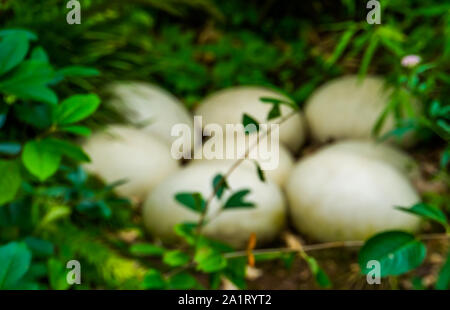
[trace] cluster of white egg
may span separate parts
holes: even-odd
[[[215,124],[224,128],[227,124],[242,124],[243,114],[248,114],[259,123],[272,123],[292,114],[279,128],[280,143],[277,168],[265,171],[266,179],[258,177],[256,164],[263,159],[245,160],[231,174],[227,180],[230,189],[220,199],[213,197],[206,214],[207,221],[203,231],[208,236],[228,243],[237,248],[244,248],[250,236],[254,232],[259,245],[273,241],[289,220],[297,230],[319,241],[350,240],[362,240],[378,232],[389,229],[417,230],[419,225],[418,218],[397,210],[395,206],[409,206],[419,201],[419,197],[411,182],[417,172],[414,161],[402,151],[387,143],[375,143],[371,134],[373,126],[388,103],[390,90],[385,88],[383,80],[377,77],[368,77],[361,81],[351,75],[332,81],[317,89],[306,104],[304,116],[301,110],[294,113],[289,105],[281,105],[281,116],[269,121],[265,120],[272,105],[262,103],[260,99],[266,97],[289,100],[277,91],[261,87],[240,86],[222,90],[211,95],[199,103],[193,115],[202,116],[202,125]],[[85,168],[108,182],[124,179],[129,181],[117,188],[118,193],[143,203],[143,218],[145,225],[153,236],[168,242],[175,239],[174,226],[179,223],[199,221],[199,214],[181,205],[174,197],[179,192],[199,192],[207,199],[213,193],[212,179],[219,173],[225,174],[237,159],[193,159],[183,166],[171,155],[171,146],[175,138],[171,134],[172,125],[185,124],[194,131],[194,118],[175,97],[156,86],[134,82],[111,85],[112,99],[109,103],[129,121],[127,126],[112,126],[88,139],[84,146],[92,161]],[[255,208],[237,208],[220,212],[221,207],[232,192],[248,188],[251,193],[245,198],[254,204]],[[322,143],[333,139],[337,141],[295,161],[308,135],[315,143]],[[394,121],[388,117],[380,131],[384,134],[394,128]],[[393,143],[403,146],[414,144],[414,137],[410,135]],[[245,148],[235,144],[238,152],[245,152]],[[193,146],[193,140],[188,140],[187,144]],[[224,133],[223,140],[231,139]]]

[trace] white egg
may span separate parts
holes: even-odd
[[[255,173],[239,166],[226,181],[232,190],[226,190],[219,201],[216,196],[207,210],[208,222],[202,232],[209,237],[226,243],[238,248],[244,248],[252,233],[256,234],[258,245],[264,244],[273,240],[284,226],[286,213],[284,198],[278,186],[270,182],[261,182]],[[160,184],[148,195],[143,208],[143,215],[145,224],[150,233],[156,237],[169,242],[175,240],[174,228],[176,224],[187,222],[198,222],[199,214],[180,204],[175,198],[176,194],[184,192],[200,192],[206,201],[213,191],[212,179],[219,173],[225,174],[229,166],[218,163],[206,163],[188,166],[170,177]],[[220,210],[232,192],[247,189],[251,191],[244,200],[255,204],[255,208],[239,208]]]
[[[344,151],[368,157],[368,158],[380,160],[390,164],[406,175],[411,179],[418,177],[420,172],[417,164],[413,158],[403,151],[391,145],[384,143],[378,143],[370,140],[362,139],[351,139],[337,142],[321,149],[322,153],[327,150],[338,151]]]
[[[206,162],[215,162],[226,163],[231,166],[244,157],[247,150],[249,152],[247,157],[240,165],[257,174],[257,162],[263,173],[264,177],[272,181],[281,187],[283,187],[291,171],[294,161],[293,157],[289,151],[277,140],[271,140],[271,136],[262,135],[255,133],[246,136],[243,131],[237,130],[235,132],[227,132],[217,136],[214,136],[207,140],[202,148],[201,159],[192,162],[202,164]],[[258,143],[258,134],[260,136]]]
[[[305,109],[305,115],[313,139],[320,142],[325,142],[329,140],[349,138],[365,138],[369,139],[373,137],[372,132],[377,121],[389,103],[392,89],[386,88],[385,81],[381,78],[373,76],[368,76],[361,81],[355,76],[345,76],[328,82],[317,89],[307,101]],[[407,147],[412,145],[415,141],[413,132],[411,132],[401,137],[392,138],[389,140]],[[387,133],[395,128],[395,122],[392,112],[386,118],[380,131],[381,136]],[[412,105],[413,110],[417,110],[418,104],[414,101]],[[405,112],[407,109],[400,109]]]
[[[142,132],[136,129],[122,126],[111,126],[107,130],[93,134],[84,144],[83,148],[90,157],[92,161],[85,165],[85,169],[89,172],[103,179],[106,183],[110,183],[122,180],[128,181],[124,184],[116,188],[118,194],[135,200],[142,200],[152,188],[165,178],[179,169],[179,162],[171,157],[170,148],[158,138]]]
[[[274,119],[268,122],[267,117],[268,113],[271,109],[272,105],[260,101],[260,97],[268,97],[290,101],[285,96],[272,90],[261,87],[253,86],[240,86],[226,89],[216,92],[209,96],[200,103],[194,114],[202,117],[202,122],[204,126],[208,124],[218,124],[224,127],[227,124],[242,124],[243,115],[247,114],[253,118],[261,124],[268,124],[278,122],[279,118]],[[289,149],[293,152],[297,152],[305,139],[305,128],[302,114],[299,110],[298,112],[280,125],[280,141]],[[288,105],[281,105],[281,117],[286,116],[293,111]]]
[[[396,209],[396,205],[408,207],[419,202],[420,198],[404,173],[393,164],[378,158],[377,154],[373,155],[361,154],[357,152],[343,151],[344,147],[330,147],[302,159],[294,168],[286,186],[286,190],[293,224],[299,231],[321,241],[363,240],[381,231],[396,229],[410,231],[418,230],[420,222],[419,218]]]
[[[129,122],[140,127],[143,130],[159,137],[170,146],[178,137],[172,135],[172,129],[175,124],[185,124],[191,131],[191,137],[185,136],[186,140],[186,146],[192,147],[193,135],[193,117],[180,101],[166,90],[154,85],[141,82],[122,82],[112,84],[108,89],[112,96],[111,100],[108,103],[120,113],[122,113]],[[189,148],[186,152],[190,152]]]

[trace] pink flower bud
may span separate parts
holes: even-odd
[[[415,66],[419,63],[421,62],[421,57],[417,55],[406,55],[408,56],[404,56],[401,61],[401,65],[404,67],[406,67],[410,68]]]

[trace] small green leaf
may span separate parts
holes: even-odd
[[[154,269],[150,269],[145,275],[142,284],[143,289],[164,289],[166,286],[166,282],[162,276],[160,272]]]
[[[63,140],[52,138],[48,138],[41,141],[41,143],[44,143],[49,150],[53,150],[55,152],[66,156],[77,161],[85,162],[89,162],[90,160],[89,156],[77,145],[71,143]]]
[[[254,160],[255,166],[256,164],[257,172],[258,176],[261,181],[264,182],[266,181],[265,175],[259,164],[256,160]]]
[[[257,132],[259,129],[259,125],[257,121],[248,115],[244,113],[242,122],[244,127],[245,127],[245,133],[248,134],[252,133],[253,132]]]
[[[179,250],[171,250],[173,251],[168,251],[164,253],[163,258],[163,262],[168,265],[172,267],[177,267],[182,266],[188,263],[190,259],[188,255],[185,253]]]
[[[82,120],[94,113],[100,104],[100,98],[92,93],[87,95],[74,95],[64,100],[62,103],[55,107],[55,111],[54,118],[55,122],[59,125],[65,125],[74,123]]]
[[[17,33],[6,36],[0,43],[0,76],[6,73],[22,62],[24,60],[29,48],[29,41],[26,35],[22,33]]]
[[[21,150],[21,145],[18,143],[13,143],[3,142],[5,143],[0,143],[0,153],[8,155],[17,155]]]
[[[33,257],[42,258],[48,257],[54,254],[54,247],[52,243],[46,240],[30,236],[24,239],[24,240],[28,247],[31,251],[33,255]]]
[[[50,285],[51,288],[55,290],[64,290],[69,289],[70,285],[67,281],[67,270],[65,265],[60,261],[54,258],[50,258],[48,261],[47,265],[48,271],[49,276],[48,277]]]
[[[369,239],[360,250],[358,259],[361,270],[363,274],[367,274],[371,270],[367,268],[367,263],[372,260],[377,260],[380,264],[382,277],[393,275],[399,275],[407,272],[419,266],[425,258],[426,254],[426,249],[425,245],[414,237],[414,235],[400,231],[388,231],[376,235]]]
[[[448,148],[444,150],[441,156],[440,163],[441,168],[443,168],[447,167],[447,166],[450,161],[450,148]]]
[[[436,123],[438,126],[439,127],[444,131],[449,134],[450,134],[450,124],[445,120],[439,119]]]
[[[62,131],[63,131],[78,135],[83,136],[87,136],[91,135],[92,131],[87,127],[79,125],[73,125],[69,126],[64,126],[59,129]]]
[[[444,213],[439,209],[433,206],[423,203],[418,203],[409,208],[410,207],[396,207],[396,209],[403,211],[422,217],[422,218],[435,221],[441,224],[445,227],[449,226],[447,225],[447,219]]]
[[[191,223],[187,222],[188,223],[182,223],[175,225],[174,230],[175,234],[180,237],[184,239],[187,243],[191,245],[195,244],[196,240],[195,235],[195,230],[199,224],[195,223]]]
[[[20,35],[24,35],[26,36],[28,40],[33,41],[37,40],[37,36],[32,32],[27,30],[21,29],[3,29],[5,30],[0,30],[0,37],[10,36],[11,35],[15,36]]]
[[[4,112],[2,113],[0,113],[0,130],[3,127],[5,123],[7,118],[7,114]]]
[[[40,46],[36,47],[32,50],[30,58],[36,60],[38,60],[44,62],[49,62],[49,59],[47,54],[44,49]]]
[[[268,114],[267,118],[266,118],[268,121],[279,117],[281,116],[281,112],[279,104],[273,104],[273,105],[271,109]]]
[[[22,102],[19,106],[19,104],[14,105],[14,113],[17,118],[22,122],[30,125],[40,130],[44,130],[49,128],[51,126],[52,122],[51,107],[46,103],[40,103],[38,104],[34,102],[33,103],[27,102]]]
[[[197,270],[202,271],[208,273],[216,272],[223,269],[227,266],[227,261],[222,255],[222,254],[209,247],[201,247],[196,250],[194,260],[197,264]]]
[[[12,201],[15,197],[20,187],[22,181],[21,179],[20,168],[19,164],[15,161],[9,160],[0,160],[0,206],[8,202]]]
[[[58,220],[62,218],[68,217],[71,213],[71,208],[67,206],[53,206],[45,215],[41,221],[40,226],[44,227],[52,223],[53,222]]]
[[[372,59],[378,47],[379,42],[379,38],[376,35],[371,37],[369,44],[364,53],[360,68],[358,74],[359,77],[361,78],[365,76],[367,72]]]
[[[313,257],[307,256],[305,259],[308,264],[309,267],[315,278],[316,282],[319,286],[324,288],[328,288],[332,286],[332,284],[328,276],[327,275],[319,265],[317,261]]]
[[[436,284],[436,289],[441,290],[446,290],[450,288],[450,253],[449,253],[446,260],[439,273],[438,278]]]
[[[234,284],[239,288],[241,289],[245,289],[246,287],[246,274],[247,258],[245,257],[240,257],[238,258],[228,259],[226,268],[223,270],[223,274]]]
[[[75,206],[76,210],[89,216],[96,217],[100,216],[101,217],[107,219],[111,217],[112,216],[112,212],[108,204],[103,200],[92,201],[88,199],[86,199]]]
[[[332,54],[330,58],[327,59],[326,64],[329,66],[333,65],[338,60],[345,50],[351,41],[352,37],[353,37],[357,30],[355,26],[350,26],[342,35]]]
[[[98,70],[93,68],[81,66],[70,66],[62,69],[58,71],[58,74],[60,74],[65,77],[84,77],[97,76],[101,73]]]
[[[225,190],[229,188],[228,184],[227,184],[226,180],[222,174],[217,174],[213,179],[213,190],[215,191],[217,198],[221,198]]]
[[[270,97],[261,97],[259,98],[262,103],[266,103],[276,105],[286,105],[294,109],[297,109],[297,105],[293,102],[292,101],[288,101],[281,99]]]
[[[19,98],[39,101],[55,105],[58,101],[56,94],[49,88],[46,86],[50,83],[54,76],[54,72],[52,68],[48,63],[38,60],[31,59],[22,62],[12,74],[5,80],[0,81],[0,90],[9,94],[15,95]]]
[[[54,151],[54,149],[50,147],[46,144],[44,140],[38,141],[30,141],[25,144],[22,155],[22,160],[24,165],[28,170],[31,173],[37,177],[41,181],[45,180],[54,174],[58,170],[61,159],[61,154]]]
[[[255,207],[254,203],[244,201],[245,196],[249,194],[250,190],[246,189],[235,192],[228,199],[223,207],[224,209],[237,208],[250,208]]]
[[[130,248],[130,252],[132,255],[141,256],[161,256],[164,254],[165,250],[164,248],[159,246],[147,243],[135,243],[137,244],[133,244]]]
[[[182,290],[192,289],[201,286],[193,276],[186,272],[180,272],[170,277],[168,281],[169,289]]]
[[[6,289],[14,287],[19,280],[25,275],[28,270],[30,266],[31,260],[31,253],[27,247],[24,243],[12,242],[0,247],[0,289]]]
[[[193,193],[179,193],[175,195],[175,200],[177,201],[184,206],[198,213],[200,213],[204,211],[206,207],[206,202],[201,194],[202,193],[195,192]]]

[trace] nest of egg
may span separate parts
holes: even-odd
[[[380,77],[367,77],[360,82],[355,76],[346,76],[327,83],[316,90],[308,100],[303,111],[299,111],[280,125],[279,165],[274,169],[265,171],[265,182],[258,177],[254,164],[249,160],[244,161],[226,180],[231,189],[250,189],[247,199],[255,204],[255,208],[222,212],[204,226],[203,233],[207,236],[227,243],[238,249],[244,249],[251,234],[256,235],[257,247],[289,247],[292,237],[304,244],[341,241],[362,241],[381,231],[396,229],[407,231],[430,230],[418,218],[395,209],[396,206],[410,206],[420,201],[422,193],[445,191],[442,184],[428,179],[436,168],[428,149],[426,157],[418,148],[411,152],[417,140],[413,132],[401,137],[385,139],[381,142],[373,138],[372,129],[388,102],[390,91]],[[182,161],[172,157],[171,149],[176,138],[171,134],[174,124],[184,124],[194,132],[194,115],[202,117],[202,125],[215,124],[224,127],[228,124],[241,124],[243,115],[250,115],[260,123],[267,123],[266,118],[271,106],[260,102],[263,97],[289,101],[285,96],[273,90],[255,86],[240,86],[219,91],[207,96],[191,114],[175,96],[156,86],[138,82],[123,82],[109,87],[112,98],[108,104],[127,119],[127,125],[112,125],[82,143],[91,160],[85,169],[108,183],[124,180],[128,181],[116,188],[117,193],[133,201],[151,238],[164,243],[177,243],[173,228],[178,223],[198,221],[199,215],[181,205],[174,197],[178,192],[199,192],[205,197],[211,196],[211,181],[217,173],[225,174],[236,160],[203,159]],[[294,272],[284,269],[281,262],[260,263],[257,269],[249,271],[249,288],[259,289],[271,287],[273,283],[280,283],[280,289],[309,288],[314,281],[303,262],[295,262],[293,268],[299,270]],[[334,280],[337,287],[362,289],[357,265],[356,250],[351,248],[345,251],[332,249],[320,251],[315,256]],[[383,136],[395,128],[395,120],[388,117],[379,131]],[[221,205],[217,198],[208,207],[208,215],[216,214]],[[433,261],[414,272],[432,274]],[[190,147],[184,152],[193,153],[195,142],[190,136],[184,143]],[[292,112],[290,106],[282,105],[280,118]],[[437,241],[432,245],[439,252],[442,245]],[[405,280],[404,287],[410,289],[410,282]],[[420,111],[420,102],[413,105]]]

